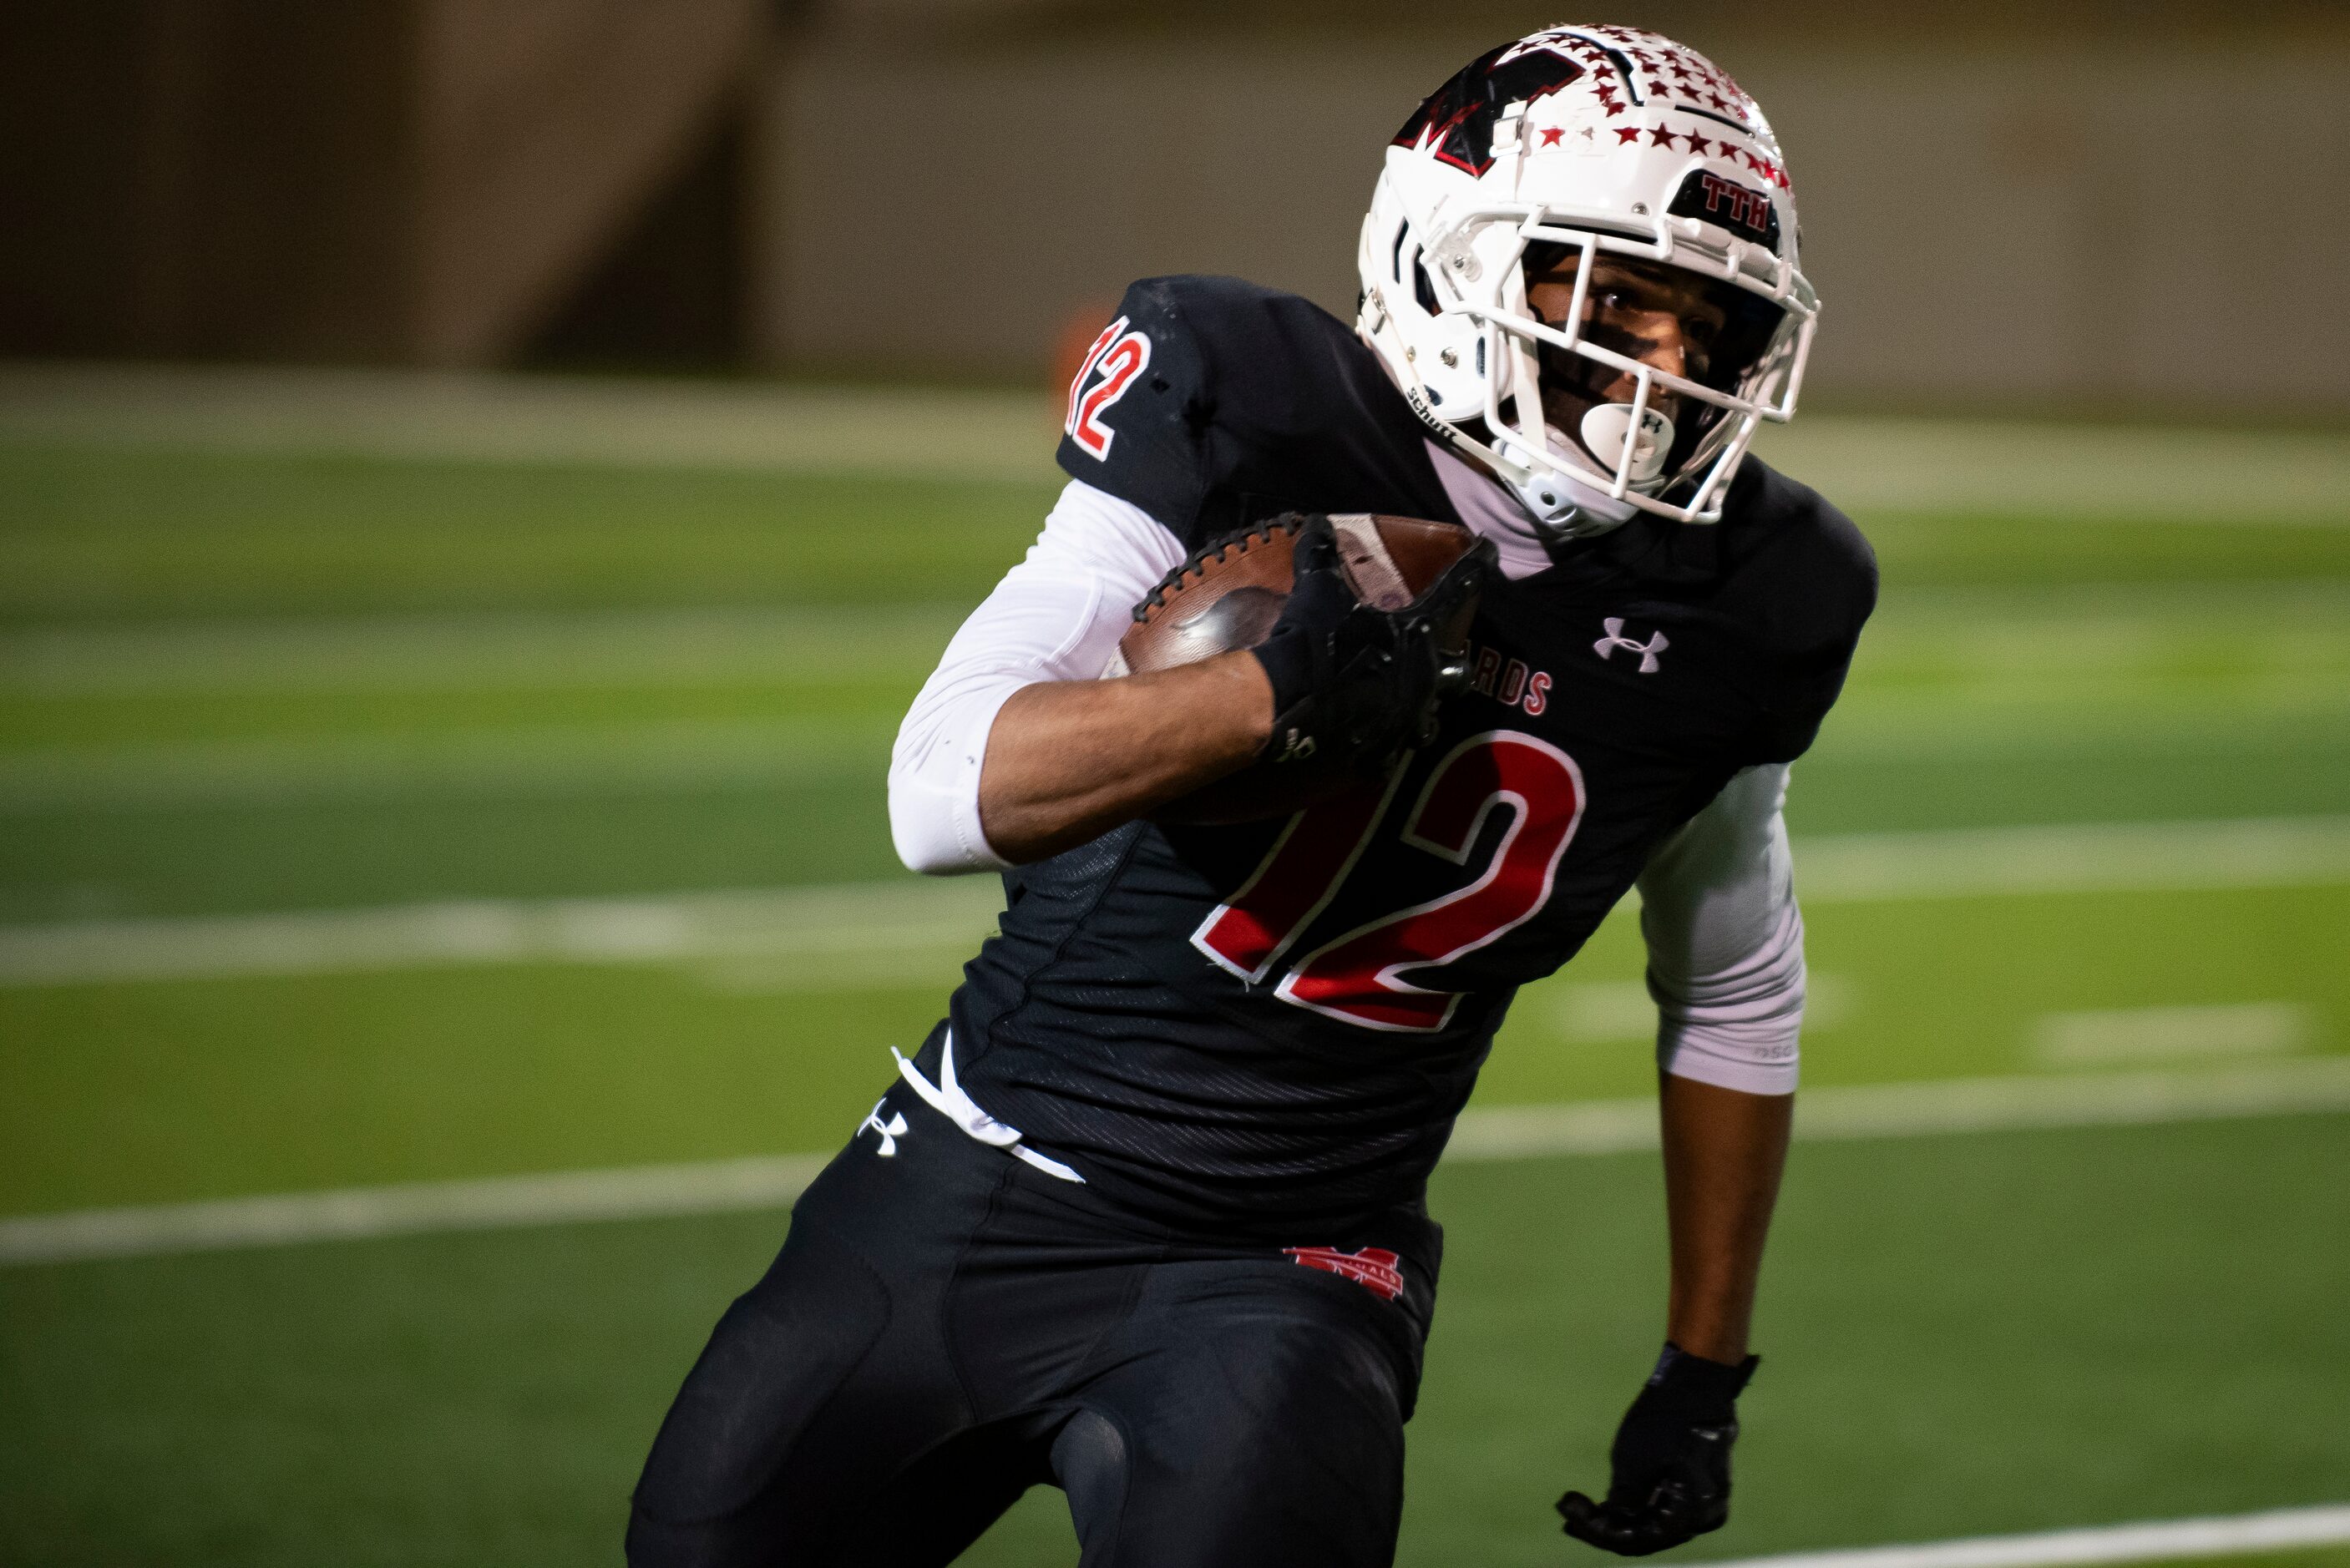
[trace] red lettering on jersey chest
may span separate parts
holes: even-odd
[[[1532,669],[1525,662],[1488,645],[1471,644],[1471,690],[1534,717],[1544,712],[1554,680],[1548,672]]]

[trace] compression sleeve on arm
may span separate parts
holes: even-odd
[[[1774,1095],[1794,1093],[1798,1078],[1798,1043],[1806,988],[1802,919],[1793,887],[1792,860],[1782,813],[1788,773],[1784,763],[1744,769],[1652,857],[1640,877],[1642,929],[1648,952],[1648,987],[1659,1008],[1658,1059],[1669,1074],[1748,1093]]]
[[[999,711],[1014,691],[1035,681],[1093,679],[1102,674],[1139,600],[1186,556],[1176,536],[1139,507],[1074,480],[1065,488],[1035,544],[961,628],[900,724],[889,774],[889,808],[894,846],[910,869],[937,875],[1003,868],[1008,865],[986,842],[979,816],[979,785],[988,738]]]

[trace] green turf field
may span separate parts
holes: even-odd
[[[966,607],[1031,537],[1051,483],[164,450],[0,441],[0,1214],[824,1149],[840,1142],[938,1012],[984,903],[913,885],[889,856],[879,783],[894,719]],[[2201,523],[1891,511],[1866,516],[1889,586],[1846,701],[1796,778],[1790,821],[1823,851],[1882,833],[1909,865],[1956,831],[1990,867],[1969,891],[1821,884],[1806,903],[1815,987],[1806,1082],[1825,1085],[2282,1067],[2350,1051],[2350,525],[2216,516]],[[2339,1114],[1809,1144],[1798,1149],[1771,1263],[1736,1521],[1685,1555],[1716,1557],[2350,1501],[2350,1120]],[[632,1469],[702,1334],[774,1249],[784,1217],[759,1213],[0,1269],[0,1562],[521,1563],[612,1561]],[[1598,1479],[1607,1433],[1659,1337],[1662,1271],[1652,1156],[1463,1164],[1439,1174],[1449,1271],[1412,1455],[1403,1561],[1420,1565],[1598,1560],[1555,1539],[1550,1498]],[[1635,1096],[1648,1079],[1637,935],[1619,916],[1571,970],[1521,999],[1480,1092],[1487,1107]],[[432,961],[365,931],[364,955],[265,973],[223,931],[313,943],[351,911],[418,908],[571,921],[553,946]],[[1997,829],[2148,824],[2145,885],[2064,886]],[[2244,880],[2182,873],[2197,822],[2282,821],[2312,855]],[[1003,1567],[1074,1560],[1056,1494],[1037,1492],[971,1556]],[[681,943],[660,933],[719,889],[761,890],[747,935]],[[92,937],[46,969],[22,957],[64,931]]]

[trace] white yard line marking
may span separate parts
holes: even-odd
[[[1898,1546],[1793,1553],[1710,1563],[1707,1568],[2068,1568],[2072,1565],[2138,1563],[2302,1549],[2350,1542],[2350,1504],[2294,1508],[2233,1516],[2195,1518]]]
[[[725,720],[505,729],[485,732],[345,735],[300,740],[261,738],[159,746],[36,750],[0,754],[0,812],[38,812],[266,805],[296,801],[464,794],[608,794],[619,792],[852,781],[869,789],[885,767],[895,722],[860,718],[832,720]]]
[[[247,736],[159,743],[146,742],[0,749],[0,813],[90,813],[114,809],[244,807],[296,802],[525,792],[568,796],[827,778],[849,780],[870,791],[882,777],[898,722],[891,713],[864,712],[808,718],[651,719],[597,724],[557,723]],[[2021,767],[2085,761],[2160,767],[2176,762],[2289,755],[2307,764],[2350,752],[2350,679],[2329,690],[2325,702],[2265,706],[2265,698],[2247,697],[2223,713],[2136,709],[2119,701],[2095,713],[2007,704],[1919,706],[1854,691],[1830,742],[1836,765],[1949,763]],[[2159,742],[2147,750],[2150,722],[2160,729]]]
[[[1821,837],[1798,842],[1795,864],[1798,892],[1806,902],[1856,902],[1963,896],[2203,889],[2328,885],[2350,880],[2350,816],[2313,816],[2211,821],[2058,825]]]
[[[754,1158],[726,1161],[380,1187],[77,1212],[0,1221],[0,1265],[260,1248],[319,1241],[788,1207],[831,1157],[813,1154]]]
[[[53,699],[167,693],[414,692],[674,688],[750,682],[806,684],[885,679],[920,682],[969,609],[963,605],[897,604],[625,611],[483,612],[301,619],[209,620],[192,623],[41,627],[0,632],[0,690]],[[2311,613],[2321,627],[2339,623],[2326,601]],[[1977,623],[1952,612],[1971,635]]]
[[[1570,1041],[1585,1044],[1636,1040],[1653,1040],[1658,1023],[1656,1005],[1642,980],[1574,982],[1559,989],[1555,1000],[1554,1020],[1560,1033]]]
[[[1921,510],[2137,523],[2240,520],[2326,525],[2350,522],[2350,443],[2329,434],[1854,417],[1807,417],[1790,425],[1769,427],[1756,446],[1762,459],[1819,488],[1844,508],[1863,515],[1877,510]],[[2262,494],[2250,502],[2232,476],[2250,471],[2263,474]]]
[[[797,683],[924,678],[969,609],[965,603],[895,603],[629,609],[502,609],[21,626],[0,628],[0,691],[57,699],[169,693],[412,692],[666,689],[734,682]],[[1833,732],[1849,729],[1852,699],[1882,684],[1887,701],[1915,711],[1921,693],[2011,694],[2027,712],[2044,711],[2053,699],[2046,670],[2064,670],[2068,708],[2100,715],[2123,695],[2161,702],[2174,723],[2218,689],[2220,715],[2236,715],[2230,686],[2273,708],[2286,692],[2307,703],[2339,695],[2350,657],[2350,577],[2292,577],[2220,582],[1898,587],[1883,596]],[[2201,653],[2225,660],[2182,691],[2180,657]]]
[[[568,900],[473,900],[363,909],[79,922],[0,929],[0,987],[374,971],[452,965],[691,963],[732,985],[782,992],[867,985],[874,974],[948,975],[990,929],[1002,898],[994,878],[950,879]],[[1797,887],[1806,905],[1986,896],[2328,886],[2350,881],[2350,816],[2043,826],[1807,838],[1796,846]]]
[[[2350,1056],[2231,1070],[1981,1078],[1807,1089],[1797,1099],[1796,1136],[1800,1141],[1832,1141],[1996,1131],[2161,1124],[2350,1110]],[[1637,1099],[1472,1109],[1461,1117],[1444,1158],[1449,1161],[1476,1163],[1534,1158],[1608,1154],[1653,1148],[1658,1140],[1654,1101]]]
[[[241,368],[170,368],[0,365],[0,437],[84,446],[278,453],[340,452],[394,460],[578,463],[600,468],[652,466],[1054,483],[1057,409],[1045,394],[874,387],[723,386],[470,373]]]
[[[1051,460],[1058,408],[1042,394],[847,386],[704,385],[472,373],[265,368],[0,365],[0,438],[99,447],[265,452],[344,452],[400,460],[644,465],[1058,483]],[[1820,415],[1765,431],[1758,452],[1854,511],[1931,510],[2147,522],[2254,520],[2330,525],[2350,521],[2350,444],[2326,433],[2107,427]],[[2238,475],[2262,474],[2258,500],[2248,503]]]
[[[419,1184],[40,1215],[0,1220],[0,1266],[276,1246],[317,1241],[788,1206],[830,1156],[804,1154],[719,1162]],[[2350,1057],[2230,1072],[1992,1079],[1824,1088],[1806,1091],[1800,1101],[1796,1137],[1803,1141],[1832,1141],[2023,1129],[2056,1129],[2350,1111]],[[1638,1099],[1471,1110],[1461,1118],[1445,1158],[1468,1163],[1632,1152],[1656,1147],[1654,1101]]]
[[[873,956],[901,963],[944,951],[956,965],[988,934],[1002,906],[1001,887],[991,877],[625,898],[452,902],[354,910],[79,923],[0,932],[0,987],[377,971],[451,965],[743,963],[765,960],[775,971],[764,990],[818,989],[874,983]]]
[[[2034,1051],[2040,1061],[2054,1066],[2112,1066],[2208,1058],[2290,1054],[2307,1047],[2319,1032],[2311,1009],[2300,1002],[2277,1001],[2219,1005],[2152,1007],[2054,1012],[2041,1016],[2034,1025]]]

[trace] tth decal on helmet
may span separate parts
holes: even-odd
[[[1734,179],[1708,171],[1694,171],[1685,178],[1668,209],[1669,215],[1698,218],[1723,228],[1741,238],[1764,245],[1775,254],[1779,249],[1781,226],[1773,202],[1766,192],[1753,189]]]

